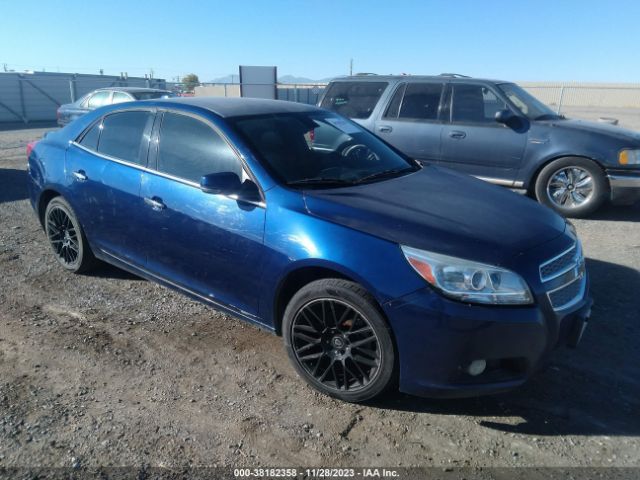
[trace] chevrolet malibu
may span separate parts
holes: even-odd
[[[100,260],[164,285],[283,337],[285,348],[296,371],[315,389],[346,401],[358,402],[373,398],[392,386],[405,392],[425,396],[466,396],[501,391],[523,384],[558,345],[577,345],[587,323],[591,304],[581,245],[571,224],[547,208],[516,194],[440,167],[420,165],[350,120],[316,107],[286,102],[251,99],[184,98],[125,103],[99,108],[28,148],[30,197],[58,263],[70,272],[86,272]]]

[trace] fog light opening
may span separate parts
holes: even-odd
[[[486,360],[482,359],[478,359],[480,360],[475,360],[471,362],[467,368],[467,373],[472,376],[477,376],[481,374],[485,371],[487,364]]]

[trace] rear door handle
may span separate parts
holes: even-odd
[[[165,205],[160,198],[156,197],[146,197],[145,196],[144,201],[147,205],[151,206],[153,210],[159,211],[164,209],[166,207]]]
[[[384,125],[378,127],[378,131],[384,133],[388,133],[392,132],[392,128],[393,127]]]
[[[78,181],[83,182],[87,180],[88,178],[84,170],[80,170],[72,172],[73,177]]]
[[[453,131],[449,132],[449,137],[456,139],[462,139],[466,137],[466,133],[462,131]]]

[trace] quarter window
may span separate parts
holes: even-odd
[[[138,164],[145,164],[147,151],[148,141],[143,135],[150,119],[152,118],[150,112],[140,111],[127,111],[113,114],[106,116],[103,122],[102,131],[98,145],[98,151],[103,154]]]
[[[369,117],[373,111],[377,103],[388,84],[385,82],[367,82],[335,82],[330,85],[326,94],[321,103],[321,107],[328,109],[350,118],[365,119]]]
[[[79,143],[83,146],[89,149],[93,150],[97,150],[100,133],[100,129],[101,121],[96,122],[83,137]]]
[[[209,126],[201,121],[189,116],[165,112],[161,127],[158,154],[158,171],[165,173],[197,183],[205,175],[223,172],[234,172],[242,179],[242,169],[240,161],[226,141]]]
[[[91,96],[88,102],[88,108],[93,109],[98,108],[108,103],[111,92],[109,91],[100,91]]]
[[[495,93],[486,87],[479,85],[453,85],[452,122],[473,123],[495,123],[495,116],[496,112],[506,108],[506,104],[494,94]]]

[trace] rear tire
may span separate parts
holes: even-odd
[[[539,202],[553,209],[564,216],[577,218],[586,217],[595,212],[607,199],[609,192],[609,184],[603,171],[594,161],[580,157],[566,157],[554,161],[543,168],[536,179],[535,188],[535,195]]]
[[[362,402],[376,397],[389,388],[395,379],[396,353],[390,329],[372,296],[358,284],[340,279],[321,279],[306,285],[293,296],[285,311],[283,321],[283,334],[286,350],[295,369],[312,387],[323,393],[348,402]]]
[[[74,211],[67,201],[59,196],[52,199],[47,205],[44,216],[45,232],[57,260],[65,269],[75,273],[82,273],[88,271],[96,265],[97,261],[88,243],[85,235]]]

